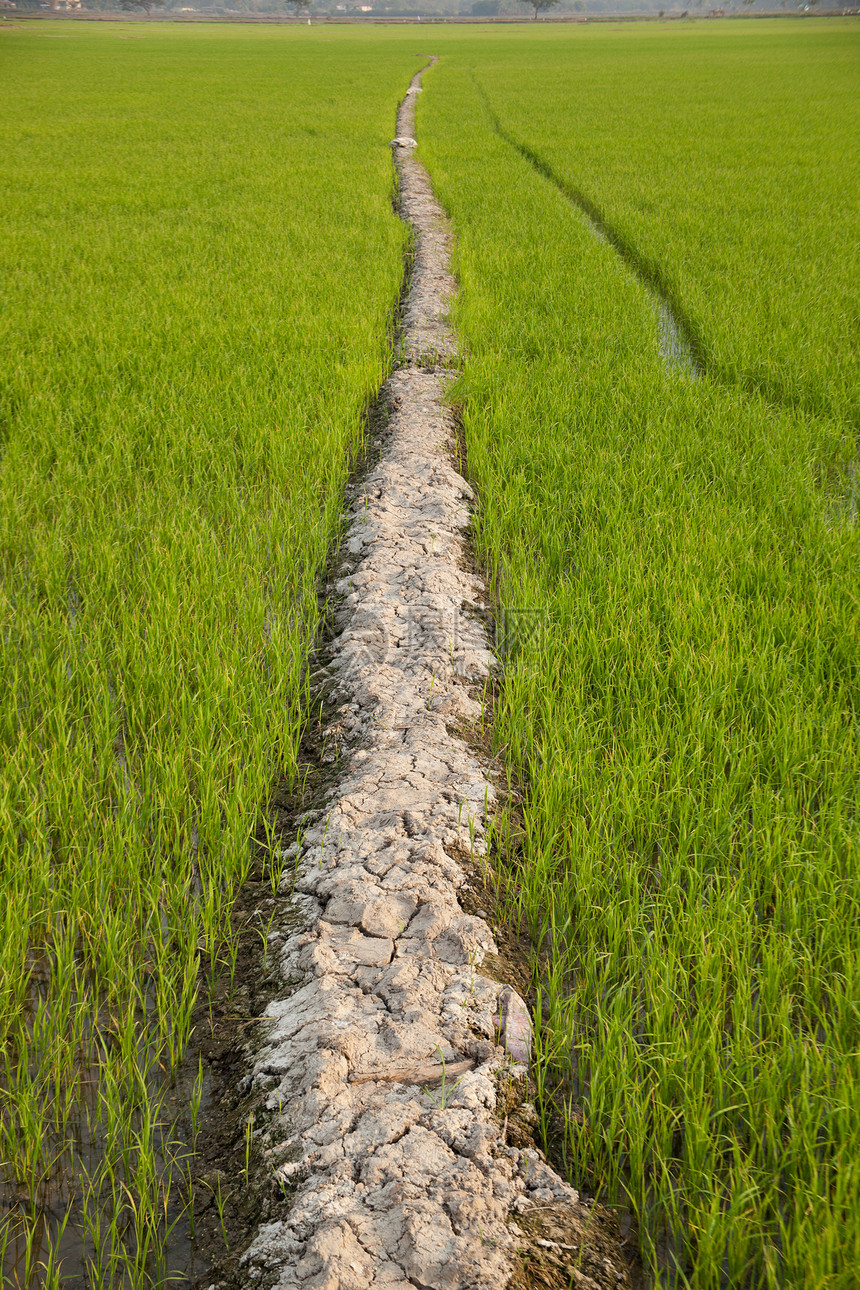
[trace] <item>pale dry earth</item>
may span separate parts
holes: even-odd
[[[559,1252],[574,1247],[536,1236],[530,1221],[543,1209],[581,1229],[589,1212],[536,1149],[508,1145],[504,1111],[526,1093],[531,1029],[525,1005],[515,992],[482,974],[482,960],[497,950],[487,921],[465,913],[458,899],[469,879],[459,856],[481,862],[495,789],[468,745],[454,730],[475,720],[494,659],[480,620],[487,592],[464,558],[472,493],[455,467],[455,424],[443,401],[456,348],[446,315],[456,287],[449,270],[450,234],[426,173],[414,156],[414,107],[420,73],[400,108],[393,151],[401,188],[401,213],[415,232],[414,261],[402,320],[399,364],[380,395],[389,420],[378,441],[379,456],[353,503],[336,584],[339,601],[325,684],[335,705],[327,752],[334,773],[323,810],[304,817],[295,849],[295,927],[281,929],[282,993],[266,1009],[267,1032],[244,1090],[260,1091],[272,1117],[258,1143],[294,1199],[286,1219],[262,1226],[242,1261],[246,1278],[289,1290],[443,1290],[501,1290],[523,1266],[519,1252],[530,1243]],[[573,1270],[562,1284],[595,1285],[591,1278]]]

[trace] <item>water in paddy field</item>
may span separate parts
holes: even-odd
[[[95,1287],[128,1287],[147,1282],[157,1285],[176,1278],[178,1267],[189,1280],[209,1268],[207,1256],[195,1249],[190,1234],[184,1177],[194,1135],[188,1107],[196,1100],[201,1116],[209,1110],[211,1078],[204,1065],[196,1069],[190,1059],[167,1079],[158,1061],[143,1064],[152,1100],[159,1108],[154,1131],[148,1136],[136,1115],[123,1152],[108,1149],[99,1096],[100,1069],[96,1059],[82,1051],[77,1069],[79,1106],[62,1135],[51,1142],[51,1162],[37,1180],[21,1182],[0,1162],[0,1283],[16,1290],[41,1290],[52,1285],[58,1270],[64,1290],[91,1290]],[[125,1191],[126,1182],[134,1187],[133,1169],[142,1142],[151,1141],[151,1163],[157,1177],[158,1203],[157,1226],[134,1223],[134,1204],[117,1206],[132,1194]]]
[[[674,375],[680,375],[692,381],[699,379],[700,370],[691,347],[668,301],[648,282],[638,274],[645,284],[653,300],[657,315],[660,353],[667,371]],[[589,229],[595,238],[603,243],[613,245],[601,226],[580,206],[581,211]]]
[[[860,462],[852,461],[838,476],[835,483],[831,488],[827,511],[829,523],[831,527],[839,524],[857,526],[860,521]]]
[[[860,470],[857,463],[853,463],[847,472],[848,486],[845,493],[844,508],[846,516],[852,523],[857,524],[860,513]]]
[[[700,374],[692,349],[684,336],[670,307],[664,299],[653,292],[658,318],[658,326],[661,356],[668,371],[685,376],[691,380],[697,380]]]

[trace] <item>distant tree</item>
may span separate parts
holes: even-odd
[[[309,9],[311,0],[288,0],[295,7],[295,16],[298,18]]]
[[[165,0],[121,0],[121,6],[124,11],[135,11],[144,10],[149,17],[153,7],[159,7],[164,5]]]
[[[533,19],[536,20],[539,12],[543,12],[552,8],[559,4],[561,0],[519,0],[519,3],[529,4],[534,9]]]
[[[475,0],[471,7],[471,12],[472,16],[498,16],[500,8],[500,0]]]

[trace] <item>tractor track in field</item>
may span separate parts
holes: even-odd
[[[829,407],[809,405],[789,393],[776,382],[750,373],[732,371],[708,353],[703,337],[660,265],[645,255],[607,216],[597,203],[581,188],[559,174],[550,162],[532,146],[517,137],[503,125],[485,89],[472,72],[472,82],[482,101],[495,134],[559,192],[582,217],[593,236],[612,247],[625,268],[641,282],[651,297],[656,314],[659,351],[667,373],[694,382],[706,376],[727,389],[734,389],[763,400],[776,414],[834,416]],[[833,510],[856,516],[856,502],[852,503],[851,475],[838,489]]]
[[[595,237],[611,246],[627,269],[642,282],[652,298],[657,316],[660,353],[667,370],[695,382],[705,370],[704,347],[692,323],[658,267],[644,259],[607,219],[598,207],[584,192],[559,176],[550,163],[531,147],[518,139],[503,126],[484,88],[473,74],[472,81],[485,107],[494,132],[540,175],[553,185],[580,214]]]
[[[583,1199],[557,1175],[529,1137],[531,1020],[516,990],[486,974],[503,961],[487,921],[474,910],[496,789],[464,735],[481,711],[478,697],[495,664],[484,628],[487,590],[470,568],[466,548],[473,493],[458,470],[457,424],[444,399],[456,346],[446,315],[456,288],[449,267],[451,236],[427,175],[412,151],[419,72],[400,107],[393,147],[401,211],[414,236],[411,276],[402,311],[397,367],[381,391],[370,425],[376,429],[372,463],[352,496],[348,529],[335,564],[333,634],[317,663],[329,776],[288,848],[293,898],[272,933],[279,985],[265,1009],[251,1069],[238,1084],[244,1113],[254,1108],[254,1169],[276,1184],[281,1198],[246,1249],[211,1274],[212,1285],[254,1284],[286,1290],[438,1290],[630,1285],[627,1255],[608,1214]]]

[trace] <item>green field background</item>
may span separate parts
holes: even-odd
[[[532,39],[512,60],[499,48],[470,62],[505,132],[532,149],[570,191],[586,197],[646,271],[653,273],[690,321],[703,358],[714,374],[764,392],[772,401],[835,415],[860,432],[860,361],[857,281],[860,276],[860,248],[851,233],[858,220],[857,174],[860,169],[857,36],[851,23],[836,21],[814,25],[764,20],[754,22],[635,27]]]
[[[429,73],[419,106],[419,140],[440,195],[455,223],[461,289],[457,318],[467,347],[459,384],[470,467],[481,501],[477,546],[504,605],[540,623],[507,658],[495,737],[515,780],[527,786],[522,810],[513,812],[507,839],[515,909],[529,920],[543,1055],[538,1067],[545,1129],[579,1184],[633,1205],[644,1259],[661,1285],[852,1286],[858,1268],[857,508],[850,491],[857,453],[848,392],[855,355],[844,322],[853,248],[843,231],[856,218],[856,78],[841,44],[847,29],[760,25],[549,33],[516,45],[466,41]],[[626,251],[650,279],[669,284],[700,339],[704,370],[696,381],[660,357],[658,312],[645,284],[569,200],[575,186],[622,230]],[[761,198],[756,149],[781,129],[798,80],[832,83],[840,112],[795,115],[793,155],[774,206]],[[845,262],[833,263],[833,229],[816,238],[826,211],[808,207],[822,131],[830,131],[820,182],[851,194],[851,219],[841,207]],[[783,382],[756,380],[752,360],[765,336],[767,361]],[[723,122],[720,146],[702,129],[702,96],[707,120]],[[773,333],[773,299],[795,342]],[[800,287],[825,282],[812,310]]]
[[[479,502],[473,535],[499,607],[538,625],[507,652],[493,734],[513,789],[497,856],[510,916],[532,933],[539,1044],[535,1073],[544,1139],[577,1185],[634,1210],[644,1259],[661,1285],[852,1287],[860,1261],[858,1209],[857,396],[858,38],[847,21],[761,21],[612,27],[245,28],[159,24],[12,23],[0,36],[6,102],[0,180],[5,308],[0,328],[2,735],[0,890],[0,1092],[13,1282],[61,1282],[55,1259],[73,1231],[98,1283],[149,1284],[168,1272],[165,1191],[174,1175],[159,1121],[166,1076],[181,1064],[195,992],[236,961],[228,917],[272,781],[295,776],[321,569],[341,526],[342,488],[362,434],[362,413],[387,372],[406,236],[394,213],[389,138],[410,75],[436,53],[417,112],[420,150],[458,234],[460,372],[455,389]],[[698,381],[665,367],[648,279],[661,285],[688,326],[703,370]],[[594,236],[572,197],[596,207],[628,258]]]
[[[353,36],[308,47],[293,33],[38,23],[3,34],[7,137],[1,166],[3,278],[0,521],[3,769],[0,781],[0,1034],[3,1141],[17,1278],[56,1278],[58,1249],[74,1272],[78,1227],[95,1284],[163,1277],[163,1244],[177,1194],[161,1100],[185,1049],[199,976],[232,975],[236,951],[229,910],[251,860],[249,844],[272,784],[294,777],[307,683],[303,668],[318,625],[318,577],[341,525],[342,489],[362,435],[362,416],[390,365],[391,325],[403,274],[404,228],[393,212],[390,140],[398,103],[419,60],[408,51]]]

